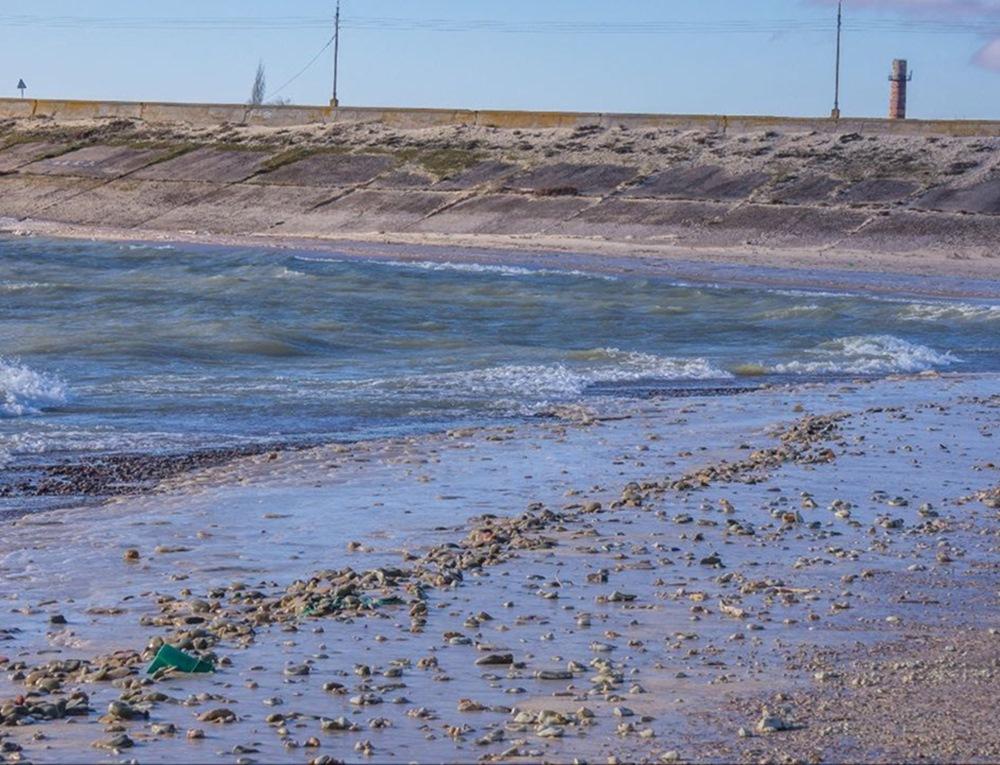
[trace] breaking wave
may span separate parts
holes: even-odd
[[[731,374],[714,366],[704,358],[677,358],[605,348],[569,353],[565,363],[546,365],[503,365],[470,370],[361,381],[353,384],[394,393],[439,396],[444,390],[451,395],[479,397],[500,397],[521,396],[535,399],[579,396],[588,386],[598,383],[624,382],[647,379],[678,380],[731,379]]]
[[[956,363],[958,359],[948,352],[939,352],[929,347],[901,339],[891,335],[864,335],[841,338],[823,343],[806,352],[809,358],[774,365],[769,371],[788,374],[881,374],[905,372],[919,372]]]
[[[897,318],[906,321],[921,321],[926,322],[949,321],[953,322],[978,321],[1000,321],[1000,305],[992,305],[960,303],[920,304],[908,304],[897,313]]]
[[[550,275],[565,275],[598,279],[606,281],[618,281],[617,277],[601,273],[567,269],[535,268],[495,264],[488,264],[472,262],[401,260],[366,260],[367,264],[387,267],[427,271],[456,272],[499,275],[508,277]],[[337,259],[296,255],[292,258],[305,262],[317,262],[340,263],[345,261]]]
[[[16,417],[37,413],[45,407],[58,406],[66,402],[68,395],[67,385],[56,377],[37,372],[22,364],[0,358],[0,416]]]

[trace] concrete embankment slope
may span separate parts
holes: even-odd
[[[635,115],[647,122],[614,122],[610,115],[579,115],[557,127],[492,127],[483,116],[449,121],[433,110],[416,110],[425,117],[407,123],[357,111],[317,109],[315,119],[247,117],[246,108],[187,123],[156,117],[155,104],[133,114],[113,110],[96,116],[66,108],[51,113],[26,100],[35,116],[0,121],[0,215],[8,229],[44,224],[74,232],[92,229],[127,231],[129,236],[184,234],[318,240],[356,238],[592,250],[683,251],[807,254],[817,263],[878,254],[912,263],[960,263],[962,272],[997,276],[1000,244],[1000,131],[995,123],[907,123],[748,119],[734,126],[728,118],[675,118]],[[12,112],[9,101],[0,101],[0,115]]]

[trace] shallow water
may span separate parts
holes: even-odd
[[[0,238],[0,457],[7,466],[94,451],[170,451],[247,442],[348,439],[524,418],[554,403],[695,386],[742,386],[765,382],[935,370],[1000,371],[1000,303],[955,301],[676,284],[664,279],[468,264],[359,261],[314,253],[185,245],[147,245]]]

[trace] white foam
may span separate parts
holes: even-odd
[[[126,249],[130,251],[146,250],[157,251],[167,251],[175,249],[173,245],[169,244],[163,244],[157,245],[146,243],[131,243],[125,245]]]
[[[0,416],[15,417],[38,413],[43,408],[61,405],[67,400],[68,392],[66,384],[58,378],[37,372],[22,364],[0,358]]]
[[[566,275],[612,281],[618,281],[616,276],[578,270],[542,268],[535,268],[471,262],[402,260],[365,260],[366,263],[390,267],[430,271],[444,271],[489,274],[511,277],[547,275]],[[344,263],[344,259],[294,255],[294,259],[306,262]]]
[[[955,363],[959,360],[947,352],[939,352],[929,347],[907,341],[891,335],[864,335],[840,338],[822,344],[806,352],[810,358],[806,360],[797,360],[773,366],[769,371],[793,374],[882,374],[898,372],[920,372]]]
[[[51,284],[38,282],[22,282],[0,281],[0,291],[5,292],[13,292],[25,290],[46,288],[55,286]]]
[[[569,353],[570,362],[547,365],[505,365],[436,374],[374,379],[356,382],[351,384],[395,393],[426,395],[438,398],[444,390],[451,396],[470,395],[476,397],[500,398],[514,396],[540,399],[573,397],[582,394],[587,387],[596,383],[622,382],[646,379],[679,380],[731,379],[732,375],[715,367],[704,358],[673,358],[609,348]]]
[[[779,320],[812,315],[818,313],[825,313],[829,311],[828,307],[821,306],[817,304],[807,304],[805,305],[794,305],[783,308],[766,311],[758,315],[756,318],[767,320]]]
[[[412,268],[433,271],[450,271],[474,273],[486,273],[512,277],[517,276],[566,275],[612,281],[617,281],[617,278],[609,275],[570,269],[530,268],[519,266],[511,266],[470,262],[466,263],[447,261],[380,261],[384,265],[393,267]]]
[[[897,313],[897,318],[907,321],[935,322],[940,321],[1000,321],[1000,305],[986,304],[952,303],[933,303],[925,304],[916,303],[907,305]]]

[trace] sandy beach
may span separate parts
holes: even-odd
[[[998,755],[991,698],[996,656],[996,378],[930,376],[848,385],[810,385],[721,398],[647,401],[604,413],[569,411],[553,422],[249,457],[168,482],[152,495],[115,499],[102,508],[100,525],[84,527],[70,510],[25,517],[6,526],[0,554],[6,586],[4,742],[6,755],[38,762],[136,757],[143,761],[407,761],[415,759],[693,761],[784,759],[993,761]],[[143,676],[159,638],[204,651],[220,668],[213,676]],[[86,698],[87,713],[65,711],[71,698]]]

